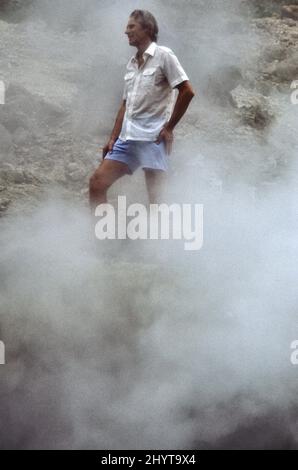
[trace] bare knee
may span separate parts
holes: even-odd
[[[89,186],[90,192],[93,192],[102,193],[106,192],[110,185],[107,180],[105,176],[99,171],[95,171],[93,175],[91,177],[89,181]]]

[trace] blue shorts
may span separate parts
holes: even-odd
[[[138,168],[158,170],[167,171],[168,167],[168,158],[166,154],[166,149],[164,141],[159,144],[152,141],[134,141],[130,140],[124,141],[118,138],[113,147],[112,152],[108,152],[105,159],[119,161],[127,164],[131,173],[131,174]]]

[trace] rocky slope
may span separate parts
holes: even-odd
[[[81,71],[78,65],[62,53],[80,44],[82,38],[67,31],[52,36],[49,44],[56,48],[61,47],[61,56],[57,53],[47,55],[38,41],[43,41],[47,32],[38,21],[27,26],[23,18],[10,23],[8,4],[0,20],[0,64],[1,76],[6,86],[6,104],[1,106],[0,123],[1,147],[0,152],[0,204],[1,216],[17,207],[20,202],[28,207],[39,197],[39,193],[49,186],[56,185],[82,201],[87,190],[88,178],[100,156],[100,147],[104,142],[108,131],[102,130],[100,112],[89,130],[74,127],[74,104],[78,97],[78,89]],[[206,108],[198,100],[177,131],[178,139],[186,135],[195,140],[197,136],[207,144],[201,146],[202,150],[209,145],[210,135],[215,146],[232,131],[237,144],[246,147],[244,135],[260,138],[268,132],[290,95],[290,83],[298,77],[298,23],[290,18],[281,18],[277,9],[273,8],[273,16],[249,19],[249,33],[259,38],[251,61],[239,67],[223,67],[218,71],[219,83],[215,75],[210,77],[208,86],[202,89],[201,96],[216,105],[216,112],[206,115]],[[108,111],[108,121],[112,125],[115,107]],[[271,11],[269,3],[264,6],[262,13]],[[18,11],[17,1],[12,11]],[[21,11],[26,11],[23,4]]]
[[[197,95],[189,111],[177,128],[169,190],[175,201],[204,203],[204,248],[198,252],[184,252],[179,244],[112,240],[110,244],[94,240],[87,208],[88,178],[100,159],[100,150],[112,125],[121,96],[121,76],[130,51],[122,46],[124,15],[121,1],[39,0],[23,1],[0,1],[0,78],[6,86],[5,103],[0,105],[0,238],[2,247],[0,262],[0,336],[7,348],[7,363],[3,366],[0,393],[0,447],[12,449],[143,448],[195,449],[218,448],[297,448],[297,371],[290,362],[290,345],[297,333],[297,182],[297,107],[291,103],[291,83],[297,79],[298,23],[290,18],[281,18],[280,9],[286,2],[225,0],[167,0],[147,3],[157,10],[163,34],[162,43],[172,45],[191,76]],[[128,194],[134,202],[145,198],[141,171],[132,179],[124,179],[110,195]]]

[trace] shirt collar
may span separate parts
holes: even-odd
[[[150,55],[150,56],[154,56],[157,45],[155,42],[152,42],[148,47],[144,53]]]
[[[156,42],[152,42],[145,51],[143,55],[147,55],[154,56],[157,45]],[[131,60],[133,62],[137,62],[136,56],[133,56]]]

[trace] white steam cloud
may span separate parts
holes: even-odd
[[[123,34],[128,15],[135,8],[146,8],[156,15],[161,28],[160,42],[175,50],[190,77],[198,96],[178,130],[168,193],[169,201],[204,203],[204,247],[198,252],[186,252],[175,242],[101,242],[95,239],[83,195],[81,203],[71,202],[60,193],[44,195],[36,209],[29,214],[24,200],[24,212],[1,218],[0,339],[6,344],[6,366],[0,366],[0,448],[37,449],[124,449],[289,448],[297,447],[297,398],[298,370],[290,362],[290,342],[298,338],[296,318],[297,302],[297,179],[295,175],[295,106],[285,105],[273,126],[265,136],[239,126],[230,107],[220,105],[207,93],[211,78],[230,67],[236,67],[243,80],[252,79],[259,37],[251,31],[240,1],[126,2],[90,1],[48,1],[32,2],[30,14],[18,27],[26,39],[24,73],[16,81],[68,111],[77,138],[95,135],[98,131],[103,141],[112,124],[122,91],[122,73],[130,53]],[[119,191],[142,203],[141,175],[119,182],[111,192],[112,200]],[[29,64],[42,57],[39,68],[29,70]]]

